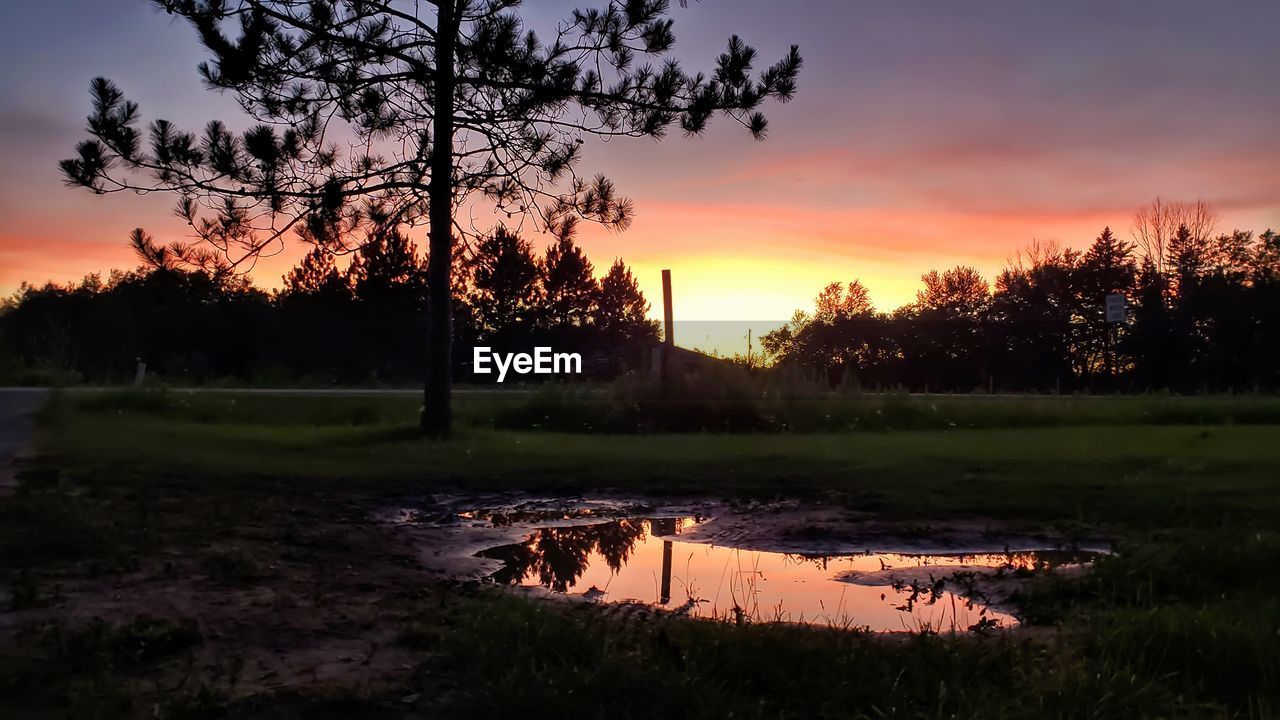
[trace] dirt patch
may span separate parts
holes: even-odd
[[[0,612],[0,645],[17,650],[0,669],[15,668],[5,682],[37,677],[39,663],[59,664],[59,654],[94,655],[93,647],[76,649],[65,638],[81,639],[91,627],[112,632],[139,617],[194,627],[200,642],[126,668],[110,657],[83,672],[90,677],[106,673],[121,685],[110,692],[128,706],[121,716],[164,717],[189,709],[214,708],[277,695],[330,696],[382,699],[395,705],[415,683],[413,675],[422,658],[398,641],[402,628],[413,620],[429,590],[430,578],[413,558],[420,548],[413,540],[362,512],[355,517],[312,514],[289,531],[287,540],[276,528],[256,522],[222,527],[214,544],[183,537],[128,558],[129,569],[105,568],[101,559],[22,570],[22,581],[34,587],[20,608],[11,589]],[[89,692],[73,684],[55,703],[75,703],[74,693]],[[105,705],[106,699],[95,693],[88,702]]]

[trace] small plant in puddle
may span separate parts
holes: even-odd
[[[902,605],[896,607],[899,611],[911,613],[915,607],[923,598],[924,604],[932,605],[936,604],[942,595],[946,584],[946,578],[940,578],[936,579],[930,574],[928,582],[922,582],[916,578],[909,582],[902,580],[895,580],[891,586],[895,591],[907,593],[907,597]]]
[[[979,620],[968,628],[969,632],[980,635],[992,633],[1000,629],[1001,625],[999,621],[986,616],[984,609]]]
[[[951,588],[952,593],[965,599],[969,609],[975,608],[979,603],[985,606],[992,604],[993,598],[983,588],[984,574],[978,571],[962,570],[952,574],[951,579],[955,587]],[[982,613],[987,612],[984,606]]]

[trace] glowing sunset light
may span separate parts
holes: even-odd
[[[725,122],[695,140],[589,142],[581,170],[606,172],[637,205],[634,226],[619,235],[584,225],[579,238],[601,274],[617,256],[631,265],[648,298],[657,306],[661,268],[674,270],[680,320],[783,320],[810,302],[827,282],[862,279],[879,310],[889,311],[914,299],[921,273],[964,263],[993,278],[1010,255],[1037,239],[1083,248],[1107,224],[1127,238],[1131,212],[1154,198],[1203,199],[1219,211],[1219,230],[1280,227],[1280,178],[1272,167],[1280,152],[1280,96],[1262,91],[1280,67],[1280,50],[1267,33],[1280,23],[1280,5],[1245,1],[1222,7],[1194,1],[1016,5],[998,2],[893,4],[815,0],[797,5],[754,0],[729,5],[709,1],[673,10],[681,42],[676,55],[691,66],[702,66],[727,32],[738,32],[771,58],[794,41],[807,59],[796,100],[772,113],[768,140],[753,144]],[[28,68],[0,78],[6,105],[0,113],[0,209],[7,221],[0,237],[0,294],[8,295],[22,282],[67,281],[136,264],[124,243],[133,227],[144,227],[160,241],[184,240],[190,230],[171,213],[171,197],[93,197],[63,188],[56,166],[81,136],[90,77],[110,75],[139,100],[144,118],[165,117],[191,128],[211,116],[243,121],[233,102],[201,88],[194,66],[206,57],[194,35],[145,2],[75,3],[25,4],[0,31],[4,66]],[[58,60],[30,66],[40,29],[65,16],[70,4],[79,20]],[[296,245],[258,262],[251,276],[258,285],[273,288],[304,251]],[[560,17],[572,2],[525,10],[532,22]],[[413,240],[425,247],[425,228]],[[540,250],[548,239],[531,237]]]

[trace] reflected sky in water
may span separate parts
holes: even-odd
[[[504,563],[491,577],[500,584],[542,587],[557,593],[578,594],[600,602],[639,602],[695,617],[735,620],[800,622],[839,627],[865,628],[879,632],[932,630],[942,632],[969,630],[974,627],[1008,627],[1018,624],[1012,615],[987,607],[952,576],[960,568],[1002,568],[1014,572],[1065,559],[1058,554],[914,555],[879,553],[817,557],[737,549],[679,540],[682,533],[699,521],[691,518],[624,519],[587,525],[547,527],[531,531],[525,542],[488,549],[480,555]]]

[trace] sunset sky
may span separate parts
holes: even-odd
[[[1107,224],[1127,235],[1133,209],[1155,198],[1207,200],[1219,210],[1219,229],[1280,227],[1280,50],[1280,1],[1105,0],[1068,2],[901,0],[705,0],[675,9],[678,56],[691,68],[708,68],[730,33],[742,34],[770,62],[798,43],[806,62],[795,102],[768,108],[772,133],[762,144],[723,121],[702,138],[591,143],[581,170],[606,172],[637,204],[633,229],[620,235],[589,229],[580,239],[601,271],[619,255],[635,268],[651,301],[659,299],[659,269],[674,269],[678,317],[687,320],[772,320],[808,305],[824,283],[861,278],[882,310],[911,301],[923,271],[970,263],[992,277],[1011,253],[1037,238],[1083,247]],[[12,4],[0,29],[0,295],[12,292],[23,281],[67,280],[134,264],[124,239],[138,225],[164,240],[184,238],[186,227],[171,215],[172,197],[99,197],[63,187],[56,166],[82,137],[90,78],[105,74],[139,102],[145,120],[163,116],[193,129],[213,117],[238,118],[232,100],[203,90],[194,67],[205,56],[192,31],[142,0],[53,0]],[[530,0],[525,11],[540,28],[575,5],[599,4],[599,0]],[[253,277],[272,287],[297,254],[265,261]]]

